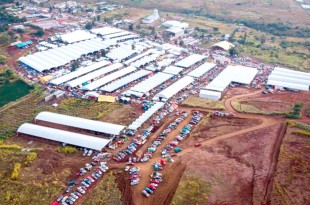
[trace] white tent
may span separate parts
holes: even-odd
[[[93,80],[97,78],[99,78],[104,75],[119,69],[123,67],[124,66],[120,63],[116,63],[106,67],[104,67],[95,71],[89,73],[74,80],[67,82],[66,84],[71,87],[75,87],[84,83],[88,81]]]
[[[83,75],[85,74],[93,71],[103,67],[109,64],[111,62],[105,61],[102,61],[95,63],[85,67],[79,68],[79,69],[68,74],[62,76],[58,78],[52,80],[50,83],[55,85],[59,85],[66,82]]]
[[[190,72],[185,75],[187,75],[195,78],[199,78],[200,77],[216,66],[217,65],[213,63],[209,63],[207,62],[203,64],[197,68]]]
[[[36,116],[35,120],[39,120],[52,123],[64,125],[77,128],[93,131],[99,132],[112,135],[118,135],[120,134],[122,130],[124,130],[125,126],[109,123],[82,118],[54,113],[48,112],[41,112]]]
[[[201,90],[199,94],[199,97],[202,98],[214,100],[219,100],[221,97],[221,92],[212,91],[206,90]]]
[[[23,124],[18,128],[17,133],[25,134],[28,135],[45,139],[59,142],[64,143],[71,145],[83,147],[95,150],[101,151],[106,145],[110,143],[110,140],[91,136],[62,130],[46,127],[32,124],[28,123],[24,123],[26,124]]]
[[[77,30],[75,31],[61,35],[60,37],[62,40],[63,41],[68,43],[72,43],[80,41],[87,40],[93,38],[97,37],[96,36],[96,35],[90,33],[84,30]]]
[[[185,68],[188,68],[193,65],[201,61],[206,58],[208,57],[205,56],[196,54],[192,54],[194,55],[191,55],[180,61],[175,64],[177,66]]]
[[[94,90],[110,82],[126,75],[135,71],[136,69],[135,67],[131,66],[130,66],[123,69],[110,74],[99,79],[87,85],[82,87],[83,90]]]
[[[114,91],[119,88],[123,86],[128,84],[129,83],[141,78],[151,73],[150,71],[142,70],[140,70],[125,77],[113,82],[112,83],[102,87],[101,90],[108,92],[110,92]]]
[[[170,98],[183,89],[193,82],[195,80],[192,77],[186,76],[180,79],[176,82],[171,85],[164,90],[159,93],[155,95],[155,97],[162,98],[166,100],[170,99]]]
[[[284,82],[272,80],[268,80],[267,85],[271,85],[273,86],[287,88],[297,90],[309,91],[309,86],[307,85],[298,84],[294,83]]]
[[[166,68],[161,72],[166,73],[176,75],[180,73],[183,69],[183,68],[178,67],[174,66],[170,66]]]
[[[119,47],[117,48],[116,48],[110,51],[106,56],[111,59],[114,60],[118,60],[120,61],[125,59],[129,57],[135,53],[136,53],[136,51],[128,48],[123,47]]]
[[[131,92],[135,92],[142,93],[144,94],[149,92],[151,90],[155,88],[163,83],[173,77],[173,75],[159,72],[145,80],[137,84],[130,89]]]

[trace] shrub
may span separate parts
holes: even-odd
[[[66,147],[57,147],[56,150],[57,152],[67,154],[73,154],[78,152],[78,150],[74,147],[68,146],[64,146]]]
[[[299,131],[294,131],[293,134],[297,135],[310,137],[310,132],[303,130],[297,130]]]
[[[26,164],[31,164],[37,157],[37,153],[33,152],[30,152],[27,156],[27,160]]]
[[[19,175],[21,168],[21,164],[19,163],[15,163],[14,166],[14,168],[12,172],[11,177],[12,180],[16,180],[19,176]]]
[[[309,116],[310,116],[310,106],[309,106],[306,111],[306,115]]]
[[[1,149],[9,150],[20,151],[21,149],[21,147],[17,145],[1,145],[0,148]]]
[[[301,110],[303,106],[303,103],[302,102],[298,102],[294,104],[293,112],[289,113],[285,115],[286,118],[297,119],[301,118]]]

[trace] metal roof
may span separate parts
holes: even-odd
[[[102,76],[106,74],[114,71],[123,67],[124,66],[120,63],[116,63],[106,67],[104,67],[95,71],[89,73],[66,83],[67,85],[71,87],[75,87],[79,85],[81,85],[86,82]]]
[[[84,90],[93,90],[98,88],[110,82],[135,71],[136,69],[135,67],[131,66],[125,68],[121,70],[120,70],[108,75],[101,78],[81,88]]]
[[[156,87],[160,85],[174,76],[174,75],[164,73],[160,72],[158,72],[158,73],[137,84],[131,88],[130,87],[130,91],[134,92],[143,93],[143,94],[148,92]]]
[[[64,125],[77,128],[89,130],[108,134],[113,135],[119,135],[121,131],[125,128],[125,127],[126,126],[109,123],[82,118],[66,115],[48,112],[42,112],[37,115],[35,119],[52,123]]]
[[[268,80],[267,85],[270,85],[282,87],[292,89],[300,90],[309,91],[309,86],[300,84],[285,82],[282,81]]]
[[[41,126],[28,123],[24,123],[26,124],[23,124],[18,128],[17,133],[20,133],[46,139],[60,142],[68,144],[87,148],[97,150],[102,150],[109,142],[110,144],[110,140],[105,139],[77,133],[62,130]]]
[[[178,67],[174,66],[170,66],[166,68],[161,72],[166,73],[176,75],[180,73],[183,69],[183,68]]]
[[[117,89],[123,86],[128,84],[129,83],[141,78],[151,73],[151,71],[144,70],[140,70],[125,77],[113,82],[112,83],[102,87],[100,90],[106,91],[109,92],[115,91]]]
[[[186,87],[195,80],[192,77],[186,76],[180,79],[176,82],[171,85],[159,93],[154,96],[159,97],[161,97],[167,99],[169,99],[177,93]]]
[[[196,54],[193,54],[176,63],[175,65],[180,67],[187,68],[208,57],[205,56]]]
[[[95,34],[92,34],[87,31],[83,30],[77,30],[75,31],[61,35],[60,37],[62,40],[63,41],[68,43],[72,43],[80,41],[87,40],[93,38],[97,37],[96,36]]]
[[[55,85],[59,85],[66,82],[83,75],[85,74],[93,71],[103,67],[109,64],[111,62],[105,61],[104,60],[99,62],[98,62],[88,66],[80,68],[79,69],[68,74],[62,76],[51,81],[50,82],[50,83]]]
[[[209,63],[207,62],[203,64],[197,68],[190,72],[186,74],[186,75],[197,78],[201,77],[203,75],[216,66],[217,65],[213,63]]]

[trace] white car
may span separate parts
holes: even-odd
[[[130,167],[131,166],[126,166],[125,169],[125,171],[128,171]]]
[[[93,152],[94,151],[90,149],[87,154],[87,156],[91,156]]]

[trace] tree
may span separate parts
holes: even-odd
[[[220,31],[219,30],[219,28],[217,27],[213,27],[213,31],[216,32]]]
[[[34,35],[40,37],[44,36],[45,32],[42,30],[38,30],[37,32],[31,33]]]
[[[49,12],[52,12],[54,8],[51,4],[49,7]]]
[[[90,30],[92,29],[92,25],[89,21],[85,26],[85,29]]]
[[[20,28],[19,28],[15,31],[18,31],[16,32],[21,34],[24,33],[24,30]]]
[[[97,15],[97,21],[99,22],[101,18],[101,16],[99,15]]]
[[[128,28],[130,29],[128,30],[132,30],[130,31],[134,30],[134,28],[133,24],[130,24]]]
[[[184,41],[181,40],[179,43],[180,46],[184,46]]]
[[[260,40],[261,44],[264,44],[266,41],[266,37],[264,36],[262,36]]]
[[[101,51],[101,56],[104,57],[106,56],[106,51],[104,50]]]
[[[76,60],[72,63],[71,67],[71,71],[75,71],[79,66],[79,62]]]
[[[229,48],[229,52],[230,56],[234,56],[237,55],[237,52],[235,48],[231,48],[230,50]]]
[[[135,45],[133,43],[132,45],[132,50],[136,49],[135,48]]]
[[[16,2],[15,4],[17,7],[20,6],[20,2]]]

